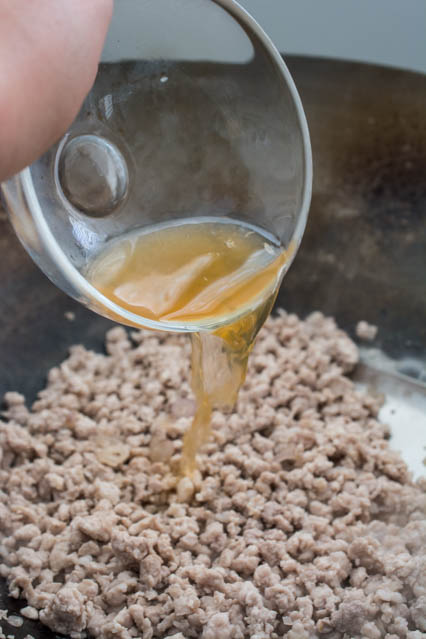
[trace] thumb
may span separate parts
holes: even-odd
[[[93,84],[112,12],[113,0],[0,0],[0,181],[9,177],[34,161],[65,132],[76,116],[85,97]]]

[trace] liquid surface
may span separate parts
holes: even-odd
[[[196,467],[196,453],[208,438],[212,410],[232,408],[245,377],[248,358],[256,336],[271,310],[278,288],[282,270],[290,255],[252,228],[235,223],[202,221],[195,223],[183,223],[129,236],[113,243],[93,262],[87,276],[94,286],[108,298],[122,307],[140,316],[162,322],[166,331],[168,324],[190,324],[201,329],[207,325],[218,327],[213,330],[201,330],[192,334],[192,384],[196,400],[196,413],[191,427],[184,437],[181,469],[184,474],[191,475]]]

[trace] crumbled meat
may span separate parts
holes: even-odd
[[[15,615],[10,615],[7,619],[8,624],[11,626],[18,628],[22,626],[24,621],[22,617]]]
[[[76,584],[69,583],[58,590],[55,596],[51,598],[45,609],[41,610],[40,615],[40,619],[47,625],[56,631],[64,634],[78,632],[84,630],[87,626],[87,603],[84,596],[79,591]]]
[[[356,327],[356,334],[359,339],[366,341],[373,341],[377,334],[378,330],[377,326],[370,324],[365,321],[359,321]]]
[[[304,321],[283,313],[267,321],[250,359],[248,376],[233,414],[214,413],[212,438],[199,456],[199,470],[192,478],[177,479],[183,432],[189,427],[193,399],[188,378],[189,344],[182,336],[137,332],[130,339],[123,328],[114,328],[107,337],[107,356],[74,346],[67,360],[49,373],[47,386],[29,411],[21,394],[7,393],[5,420],[0,422],[0,574],[8,579],[10,595],[28,599],[22,616],[41,620],[53,630],[78,639],[88,633],[101,639],[192,639],[311,639],[324,636],[330,639],[423,639],[426,635],[426,481],[413,482],[403,461],[389,446],[387,428],[377,420],[378,399],[357,391],[347,374],[359,358],[354,343],[318,312]]]
[[[38,615],[38,610],[30,606],[27,606],[20,610],[21,615],[22,615],[27,618],[33,620],[38,619],[39,613]]]

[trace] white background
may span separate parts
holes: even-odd
[[[426,72],[426,0],[239,0],[241,5],[253,15],[272,39],[279,50],[283,53],[308,54],[377,63]]]
[[[426,72],[426,0],[239,0],[240,4],[258,21],[282,53],[320,56],[375,63]],[[186,0],[116,0],[115,6],[114,27],[105,47],[103,59],[108,61],[128,58],[159,57],[166,58],[169,51],[172,58],[191,59],[195,57],[215,60],[242,61],[248,56],[241,32],[230,20],[224,20],[223,11],[211,2],[206,13],[206,1]]]

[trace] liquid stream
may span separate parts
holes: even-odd
[[[206,221],[201,220],[196,223],[182,222],[137,233],[119,239],[108,245],[89,267],[88,276],[93,285],[105,296],[123,308],[142,317],[161,322],[166,330],[168,324],[190,325],[194,330],[192,334],[192,386],[196,400],[196,412],[191,426],[184,437],[181,464],[182,474],[191,476],[196,468],[196,455],[202,445],[208,440],[213,409],[232,409],[246,374],[248,359],[257,334],[271,311],[280,283],[283,270],[291,255],[291,250],[285,251],[258,229],[222,220]]]

